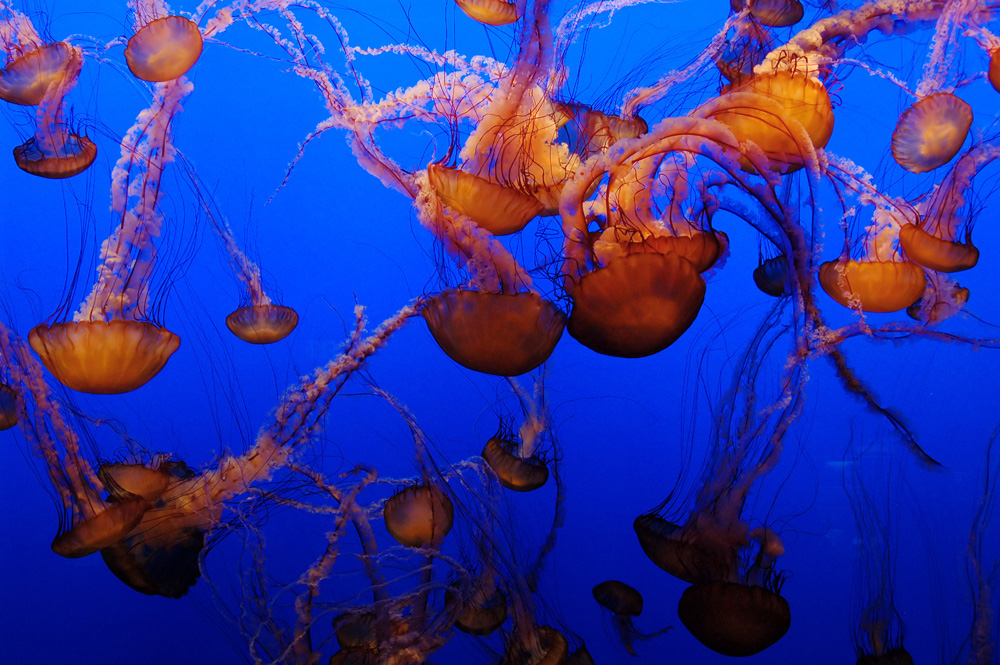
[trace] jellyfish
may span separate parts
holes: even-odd
[[[935,169],[950,161],[961,149],[972,123],[973,117],[970,105],[952,93],[938,92],[924,97],[909,107],[900,117],[893,133],[891,146],[893,157],[900,166],[913,173],[924,173]]]
[[[404,487],[385,502],[383,513],[387,530],[396,541],[405,546],[418,548],[436,545],[448,534],[454,522],[454,507],[449,497],[433,484],[417,484]]]
[[[58,179],[71,177],[85,171],[95,160],[98,149],[92,140],[69,127],[64,118],[64,99],[76,84],[83,64],[83,53],[81,49],[66,42],[46,42],[41,39],[28,17],[9,8],[7,19],[14,40],[3,40],[7,58],[6,66],[0,72],[0,98],[10,103],[35,107],[35,134],[23,144],[15,147],[13,152],[16,164],[27,173],[47,178]]]
[[[150,82],[163,82],[176,79],[187,73],[201,55],[203,44],[202,34],[195,23],[183,16],[171,15],[152,18],[146,14],[150,10],[154,15],[163,9],[159,2],[151,2],[149,7],[142,7],[136,14],[136,32],[128,41],[125,51],[126,64],[136,78]]]
[[[899,243],[906,257],[924,268],[940,272],[951,273],[971,269],[978,262],[979,250],[971,243],[974,215],[966,201],[971,191],[972,180],[977,173],[995,159],[999,152],[987,143],[972,148],[959,158],[943,180],[928,197],[917,203],[916,208],[921,216],[916,223],[903,225],[899,232]]]
[[[612,623],[617,639],[630,655],[637,656],[634,646],[635,640],[648,640],[668,631],[670,627],[648,635],[637,631],[633,623],[633,618],[642,614],[643,600],[641,593],[633,587],[618,580],[607,580],[594,586],[592,592],[595,599],[600,605],[612,615]]]
[[[803,16],[804,10],[802,4],[797,0],[752,0],[748,2],[741,0],[731,0],[731,8],[735,13],[746,9],[752,17],[764,25],[771,27],[787,27],[799,22]]]
[[[19,417],[18,412],[18,392],[9,385],[0,383],[0,431],[8,430],[18,424]]]
[[[819,281],[824,290],[836,301],[846,307],[855,307],[866,312],[893,312],[902,310],[913,304],[924,293],[926,281],[923,268],[902,256],[897,247],[902,220],[908,219],[903,208],[886,208],[878,207],[863,239],[862,256],[857,260],[845,257],[823,263],[820,268]]]

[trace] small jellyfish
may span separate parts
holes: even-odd
[[[612,614],[612,624],[617,638],[627,652],[631,655],[636,656],[634,644],[636,640],[647,640],[666,632],[669,628],[648,635],[638,631],[633,624],[633,619],[641,614],[643,606],[643,598],[640,592],[626,583],[616,580],[608,580],[593,587],[592,593],[596,601]]]
[[[270,344],[281,340],[288,336],[296,326],[298,322],[298,316],[294,309],[280,305],[269,304],[246,306],[236,310],[226,317],[226,324],[229,330],[240,339],[249,343],[258,344]]]
[[[756,285],[763,293],[778,298],[790,295],[790,290],[788,266],[788,261],[783,255],[766,259],[761,259],[758,267],[753,270],[753,278]]]
[[[18,412],[18,394],[16,390],[7,384],[0,383],[0,431],[6,430],[13,427],[17,424],[19,419]]]
[[[383,511],[386,528],[391,536],[403,546],[418,548],[439,544],[451,529],[454,522],[454,508],[451,499],[432,483],[431,484],[409,485],[386,500]]]
[[[189,19],[180,16],[172,15],[155,19],[140,26],[137,31],[128,41],[125,56],[128,67],[135,77],[148,82],[164,82],[179,78],[189,71],[201,55],[203,44],[202,35],[197,25]]]
[[[482,457],[496,474],[500,482],[505,488],[520,492],[532,491],[541,487],[545,484],[549,476],[549,471],[545,464],[538,456],[533,454],[526,458],[521,457],[515,452],[518,447],[516,443],[510,439],[498,436],[494,436],[489,439],[482,453]]]
[[[961,149],[973,120],[971,106],[952,93],[933,93],[917,101],[900,116],[892,136],[891,150],[894,158],[899,165],[912,173],[923,173],[936,169],[951,160]]]
[[[562,334],[565,317],[559,309],[533,291],[514,294],[490,293],[453,288],[432,298],[420,310],[435,340],[446,354],[461,365],[469,369],[499,376],[515,376],[527,373],[539,366],[551,355]]]

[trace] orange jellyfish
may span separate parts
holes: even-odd
[[[122,156],[112,173],[112,210],[119,216],[117,228],[101,247],[102,264],[98,269],[97,281],[71,321],[35,326],[28,335],[30,343],[45,365],[61,383],[75,390],[99,394],[127,393],[145,384],[161,370],[181,342],[177,335],[151,320],[150,283],[157,254],[154,238],[159,236],[163,219],[158,207],[163,168],[175,157],[170,128],[173,118],[192,86],[183,79],[158,85],[151,107],[141,113],[123,141]]]
[[[893,133],[891,146],[893,157],[900,166],[913,173],[922,173],[933,170],[950,161],[961,149],[973,120],[971,106],[954,94],[941,92],[926,96],[908,108],[900,117]]]
[[[482,456],[486,462],[496,474],[500,482],[505,488],[520,492],[532,491],[541,487],[545,484],[549,476],[549,471],[544,462],[534,454],[526,458],[514,451],[519,447],[515,441],[501,436],[495,436],[489,439],[482,452]]]
[[[612,622],[617,639],[630,655],[636,656],[634,644],[636,640],[647,640],[667,632],[669,628],[648,635],[637,631],[633,623],[633,619],[641,614],[643,606],[643,599],[640,592],[626,583],[616,580],[608,580],[593,587],[592,591],[595,601],[612,614]]]
[[[902,257],[897,247],[901,220],[907,220],[907,214],[900,208],[886,208],[878,207],[862,241],[862,256],[857,260],[847,257],[825,262],[820,266],[819,281],[825,292],[844,307],[856,307],[865,312],[895,312],[909,307],[924,293],[926,282],[924,271],[919,265]]]
[[[150,20],[141,16],[137,18],[137,31],[129,40],[125,52],[126,64],[135,77],[148,82],[163,82],[179,78],[188,72],[201,55],[203,44],[202,35],[197,25],[189,19],[174,14]]]
[[[6,430],[13,427],[17,424],[19,419],[18,412],[18,394],[16,390],[7,384],[0,383],[0,431]]]
[[[779,59],[780,68],[766,69],[768,62],[755,75],[725,88],[723,95],[704,104],[694,112],[703,117],[711,117],[726,125],[740,141],[751,140],[760,147],[771,161],[771,168],[781,173],[788,173],[801,168],[805,159],[803,147],[824,148],[833,133],[834,117],[829,94],[814,69],[810,69],[804,59],[789,55]],[[745,170],[754,171],[745,157],[740,163]]]
[[[80,49],[65,42],[46,43],[40,38],[27,16],[9,9],[9,24],[18,44],[6,43],[7,64],[0,72],[0,99],[16,104],[37,107],[35,115],[35,134],[23,144],[14,148],[13,155],[19,168],[34,175],[56,179],[72,177],[86,170],[96,158],[97,147],[90,139],[69,128],[63,116],[64,99],[77,82],[83,63],[83,53]]]
[[[454,522],[454,507],[452,501],[442,490],[432,483],[406,486],[387,500],[382,510],[387,530],[396,541],[405,546],[418,548],[439,544],[451,529]]]
[[[921,215],[915,223],[903,225],[899,233],[900,246],[908,259],[928,269],[948,273],[963,271],[974,267],[978,261],[980,251],[971,243],[974,215],[967,202],[971,193],[972,181],[976,174],[1000,155],[1000,150],[989,144],[980,144],[972,148],[960,157],[930,195],[916,204],[917,212]]]
[[[497,26],[509,25],[519,19],[516,3],[505,0],[455,0],[457,5],[470,17],[486,25]]]
[[[799,22],[803,17],[804,9],[799,0],[731,0],[731,10],[737,13],[747,7],[751,16],[762,24],[771,27],[787,27]]]
[[[990,83],[996,91],[1000,92],[1000,48],[995,48],[990,54],[987,76]]]

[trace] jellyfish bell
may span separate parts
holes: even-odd
[[[118,394],[132,391],[144,385],[160,372],[180,344],[180,338],[165,328],[149,322],[117,319],[109,321],[80,321],[38,325],[29,332],[29,343],[49,371],[64,385],[74,390],[95,394]]]
[[[120,542],[140,521],[149,507],[149,502],[139,496],[130,499],[111,503],[95,514],[78,522],[69,530],[58,535],[51,543],[51,548],[54,553],[67,558],[77,558],[85,556]]]
[[[240,339],[246,342],[254,344],[269,344],[282,340],[292,332],[298,323],[298,316],[295,310],[286,306],[268,304],[270,305],[252,305],[240,308],[230,314],[226,318],[226,324],[229,330]]]
[[[567,639],[562,633],[548,626],[538,626],[532,631],[532,635],[526,639],[515,633],[509,644],[500,665],[564,665],[568,656],[569,646]]]
[[[995,90],[1000,92],[1000,48],[996,48],[991,52],[987,72],[987,76],[990,83]]]
[[[365,611],[363,612],[350,612],[339,615],[334,618],[333,622],[336,639],[342,649],[361,648],[374,649],[378,642],[375,632],[376,615],[372,612]]]
[[[706,580],[719,573],[719,565],[715,558],[693,539],[684,537],[683,528],[654,513],[639,515],[632,523],[641,547],[648,558],[659,567],[680,580],[690,583]]]
[[[549,475],[548,467],[536,454],[524,459],[513,452],[516,448],[516,444],[508,439],[496,436],[489,439],[482,452],[482,457],[494,472],[503,486],[508,489],[520,492],[527,492],[535,490],[541,487],[547,482]]]
[[[203,46],[203,38],[197,25],[189,19],[180,16],[172,15],[155,19],[145,24],[129,39],[125,52],[126,63],[129,69],[136,78],[150,82],[163,82],[176,79],[188,72],[200,57]]]
[[[914,173],[923,173],[936,169],[951,160],[961,149],[972,123],[973,117],[971,106],[952,93],[933,93],[911,105],[900,117],[892,136],[892,154],[897,163],[905,169]]]
[[[948,241],[934,236],[916,224],[902,225],[899,234],[899,242],[907,258],[917,264],[929,269],[947,273],[957,272],[970,269],[978,262],[979,250],[969,242],[965,243]]]
[[[92,165],[97,156],[97,146],[88,137],[68,132],[61,148],[53,154],[49,154],[41,148],[37,138],[33,137],[13,149],[14,161],[20,169],[30,174],[51,179],[64,179],[80,174]]]
[[[15,104],[32,106],[39,105],[42,101],[46,91],[52,84],[60,81],[73,57],[73,48],[65,42],[54,42],[36,47],[9,61],[6,67],[0,70],[0,99]]]
[[[508,616],[508,600],[506,594],[498,588],[494,587],[490,593],[483,593],[481,589],[476,589],[469,601],[462,605],[454,620],[455,627],[462,632],[473,635],[484,636],[492,634],[504,624]],[[445,600],[446,606],[453,606],[459,602],[461,596],[457,588],[450,588],[446,593]]]
[[[578,279],[567,278],[567,290],[574,302],[567,324],[567,330],[572,337],[588,348],[606,355],[635,358],[651,355],[665,349],[678,339],[693,323],[702,305],[706,287],[704,281],[689,261],[672,252],[667,254],[649,253],[632,254],[615,259],[608,265],[589,272]]]
[[[863,311],[877,313],[895,312],[907,308],[919,299],[925,290],[926,280],[923,269],[911,261],[860,261],[840,259],[823,263],[820,267],[819,282],[828,295],[843,306],[850,307],[854,303],[858,303]]]
[[[166,490],[171,480],[171,476],[168,472],[158,469],[153,469],[141,464],[114,463],[101,465],[98,469],[97,475],[110,495],[117,501],[126,500],[132,497],[140,497],[152,504],[158,500]]]
[[[473,220],[482,228],[497,236],[509,235],[520,231],[543,209],[543,205],[533,196],[464,171],[435,164],[429,164],[427,174],[430,185],[446,207]]]
[[[561,337],[566,318],[559,309],[536,293],[499,294],[453,288],[432,298],[422,307],[421,312],[435,341],[452,360],[469,369],[499,376],[516,376],[529,372],[539,366],[550,356]]]
[[[949,283],[943,290],[935,284],[933,290],[930,283],[921,297],[906,309],[907,315],[911,318],[929,325],[935,325],[957,313],[968,301],[971,293],[969,289],[954,283]]]
[[[803,5],[797,0],[730,0],[731,8],[735,13],[741,11],[749,4],[750,15],[762,24],[771,27],[789,27],[800,21],[804,13]]]
[[[777,642],[789,630],[791,619],[790,609],[786,600],[775,592],[761,586],[718,581],[709,583],[692,585],[684,591],[678,605],[678,617],[684,625],[699,642],[718,653],[734,657],[750,656],[760,652]]]
[[[454,522],[454,507],[451,499],[433,484],[409,485],[386,500],[383,510],[384,521],[389,534],[398,542],[404,546],[418,548],[440,543],[451,529]]]
[[[771,168],[781,173],[789,173],[802,167],[803,160],[798,142],[787,125],[787,119],[795,120],[802,126],[815,148],[823,148],[828,142],[834,129],[834,116],[829,94],[821,81],[805,72],[783,69],[759,74],[728,87],[723,95],[706,103],[696,113],[710,117],[727,126],[739,141],[751,140],[759,146],[772,162]],[[749,172],[755,171],[747,159],[741,157],[741,166]]]
[[[616,580],[608,580],[593,586],[592,593],[595,599],[599,604],[617,615],[626,616],[640,616],[643,606],[643,599],[641,593],[633,587],[623,582]]]
[[[790,295],[790,283],[788,271],[788,262],[782,255],[761,261],[757,268],[753,272],[753,279],[759,290],[768,295],[778,298]]]
[[[656,233],[625,226],[609,226],[593,240],[593,251],[600,263],[606,265],[619,256],[637,253],[667,254],[674,253],[686,259],[699,274],[707,271],[716,265],[728,250],[729,244],[728,236],[723,232],[710,229],[704,231],[691,229],[689,235]]]
[[[0,431],[10,429],[18,423],[18,392],[6,384],[0,383]]]
[[[516,22],[520,17],[517,11],[517,6],[515,2],[509,2],[505,0],[454,0],[466,15],[483,24],[494,26],[502,26]]]

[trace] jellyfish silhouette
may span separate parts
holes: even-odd
[[[592,593],[596,601],[612,615],[611,621],[616,637],[625,650],[632,656],[637,656],[634,645],[636,641],[651,639],[670,630],[669,627],[651,634],[645,634],[638,631],[633,624],[633,618],[638,616],[642,613],[643,599],[640,592],[626,583],[616,580],[607,580],[593,587]]]

